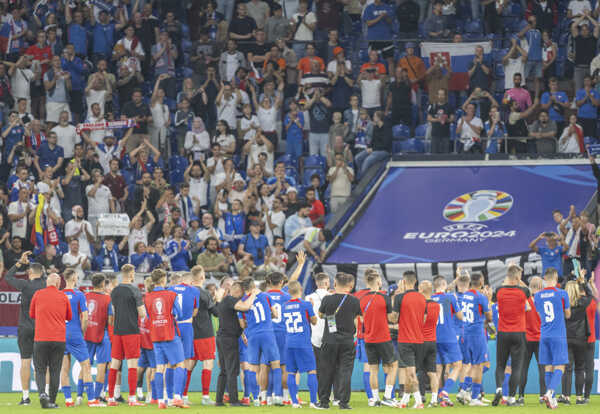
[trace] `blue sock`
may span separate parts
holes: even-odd
[[[446,393],[450,393],[450,391],[453,387],[455,385],[455,381],[453,379],[449,378],[447,378],[443,387],[442,391],[445,391]]]
[[[509,379],[510,381],[511,374],[507,373],[505,373],[504,378],[502,385],[502,395],[506,397],[508,396],[509,390]]]
[[[464,383],[463,384],[463,389],[467,391],[472,384],[472,377],[465,377]]]
[[[273,390],[274,382],[273,378],[274,374],[273,375],[273,370],[271,370],[268,376],[267,392],[267,396],[270,397],[272,396],[274,392]]]
[[[483,366],[483,369],[482,374],[485,374],[489,369],[489,367],[485,366]]]
[[[151,399],[156,399],[156,394],[155,379],[153,379],[150,381]]]
[[[179,395],[177,396],[182,396],[184,390],[185,384],[185,382],[187,378],[186,369],[181,367],[179,367],[174,370],[174,378],[173,382],[174,386],[174,394]]]
[[[547,389],[551,389],[550,388],[552,377],[552,371],[545,371],[545,384]]]
[[[387,384],[387,380],[388,374],[386,373],[384,373],[384,379],[383,383],[384,385],[384,389],[385,391],[385,387]],[[378,389],[377,391],[379,391]]]
[[[248,379],[249,375],[249,370],[244,370],[244,378],[243,382],[244,388],[244,398],[246,398],[250,396],[250,391]]]
[[[287,383],[291,399],[293,404],[298,404],[297,394],[298,390],[296,382],[295,374],[290,373],[288,374]]]
[[[319,401],[317,399],[318,387],[318,383],[316,374],[308,374],[307,383],[309,389],[310,397],[310,402],[315,404]]]
[[[175,370],[171,368],[166,368],[165,377],[165,381],[167,396],[168,399],[173,399],[174,383],[174,372]]]
[[[77,386],[77,396],[79,397],[83,395],[84,388],[84,384],[83,379],[78,379]]]
[[[71,391],[71,387],[69,386],[63,386],[62,389],[62,391],[64,395],[65,399],[70,399],[72,398]]]
[[[370,384],[370,372],[363,372],[363,384],[365,391],[366,394],[369,399],[373,398],[373,395],[372,390]]]
[[[157,372],[155,375],[154,384],[156,392],[156,398],[158,401],[162,401],[164,396],[164,393],[163,388],[164,390],[163,374]]]
[[[88,397],[88,401],[91,401],[95,399],[94,387],[92,382],[85,382],[83,385],[85,389],[86,393]]]
[[[481,384],[479,383],[472,383],[472,399],[479,399],[481,391]]]
[[[283,395],[282,384],[282,372],[281,368],[276,368],[271,370],[271,375],[273,379],[273,393],[278,397],[282,397]]]
[[[248,379],[248,387],[256,401],[259,397],[259,388],[257,382],[256,372],[252,371],[248,371],[247,373]]]
[[[563,371],[559,369],[555,369],[552,376],[550,389],[554,391],[559,390],[561,386],[561,382],[563,374]]]
[[[102,390],[104,385],[103,382],[96,382],[95,385],[95,389],[94,394],[95,398],[93,399],[99,399],[101,395]]]

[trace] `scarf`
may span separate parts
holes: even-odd
[[[80,135],[82,131],[94,131],[108,129],[117,129],[137,127],[138,125],[135,119],[125,119],[127,120],[109,121],[90,122],[78,124],[76,127],[76,132]]]
[[[108,252],[105,246],[103,246],[103,250],[102,255],[104,259],[103,260],[107,257],[109,258],[112,269],[113,268],[114,272],[119,272],[119,262],[117,253],[115,247],[113,247],[112,251]],[[102,263],[102,266],[104,266],[104,263]]]
[[[42,131],[41,131],[37,134],[33,134],[33,132],[30,136],[26,137],[26,141],[25,141],[27,148],[29,148],[35,150],[39,149],[42,143],[46,141],[46,137]]]

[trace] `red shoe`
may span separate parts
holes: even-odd
[[[152,405],[156,405],[158,404],[158,400],[154,399],[152,399],[149,404]]]
[[[250,401],[249,397],[245,397],[239,402],[243,405],[246,406],[250,406]]]
[[[72,401],[68,402],[65,402],[65,407],[70,408],[74,407],[75,405],[76,404]]]
[[[260,403],[261,406],[267,406],[267,402],[266,400],[262,400]]]
[[[129,401],[128,404],[130,406],[145,406],[146,404],[142,402],[135,400],[131,400],[133,401]]]
[[[282,401],[282,404],[286,406],[292,405],[292,404],[291,400],[286,400],[288,401]],[[298,400],[298,403],[301,404],[300,400]]]
[[[167,409],[167,404],[161,401],[161,402],[158,403],[158,408],[161,409]]]
[[[103,403],[98,400],[91,400],[93,401],[88,401],[88,407],[106,407],[106,404]]]
[[[225,394],[223,398],[223,402],[226,403],[230,402],[229,401],[229,395],[227,394]]]
[[[173,400],[173,406],[180,408],[189,408],[189,405],[187,405],[182,401],[184,400],[176,399],[178,400]]]
[[[119,403],[117,402],[113,399],[108,401],[107,406],[111,407],[115,407],[119,406]]]
[[[303,405],[304,405],[307,403],[304,401],[300,398],[298,398],[298,404]],[[291,404],[291,401],[290,402]]]

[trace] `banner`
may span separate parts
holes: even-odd
[[[129,231],[130,217],[126,214],[110,214],[106,213],[98,216],[97,227],[98,225],[97,233],[99,237],[108,236],[125,236],[129,235],[130,229]]]
[[[475,48],[480,45],[484,50],[484,62],[491,62],[492,41],[482,41],[480,42],[447,43],[427,42],[422,42],[420,46],[421,56],[426,66],[429,67],[439,59],[444,60],[447,64],[449,61],[452,72],[451,78],[449,84],[449,90],[455,91],[468,89],[469,81],[468,71],[470,65],[473,61],[475,54]],[[491,63],[487,65],[492,70]],[[429,91],[431,97],[432,91]]]
[[[596,183],[589,165],[516,165],[512,166],[414,167],[392,167],[367,208],[326,260],[327,264],[385,264],[387,268],[421,268],[426,276],[441,267],[450,276],[455,263],[469,262],[475,267],[492,267],[504,269],[507,262],[517,262],[525,265],[526,273],[538,274],[541,269],[540,257],[529,250],[528,244],[542,232],[558,230],[553,217],[553,210],[560,210],[566,217],[572,204],[578,213],[582,211],[595,193]]]

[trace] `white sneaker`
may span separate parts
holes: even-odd
[[[316,409],[318,409],[317,405],[311,402],[309,405],[309,408]]]
[[[376,406],[377,400],[373,398],[369,398],[371,399],[368,399],[368,405],[369,407],[373,407]]]
[[[339,400],[333,400],[332,405],[333,406],[339,406]]]
[[[268,396],[266,399],[267,406],[269,406],[273,405],[273,398],[272,396]]]
[[[211,406],[215,405],[215,402],[210,399],[210,396],[203,396],[202,398],[201,405],[206,406]],[[188,397],[184,397],[184,401],[188,401],[188,402],[185,404],[190,405],[189,403]]]
[[[470,401],[469,406],[487,406],[489,405],[483,402],[479,399],[474,399]]]
[[[396,400],[384,398],[385,399],[381,400],[381,405],[382,405],[395,408],[398,407]]]
[[[169,407],[173,407],[173,399],[167,399],[167,406]]]
[[[75,401],[75,405],[78,406],[80,406],[82,403],[82,398],[81,396],[77,396]]]
[[[292,403],[292,408],[299,409],[297,408],[301,408],[303,407],[299,404],[294,403],[293,405]]]

